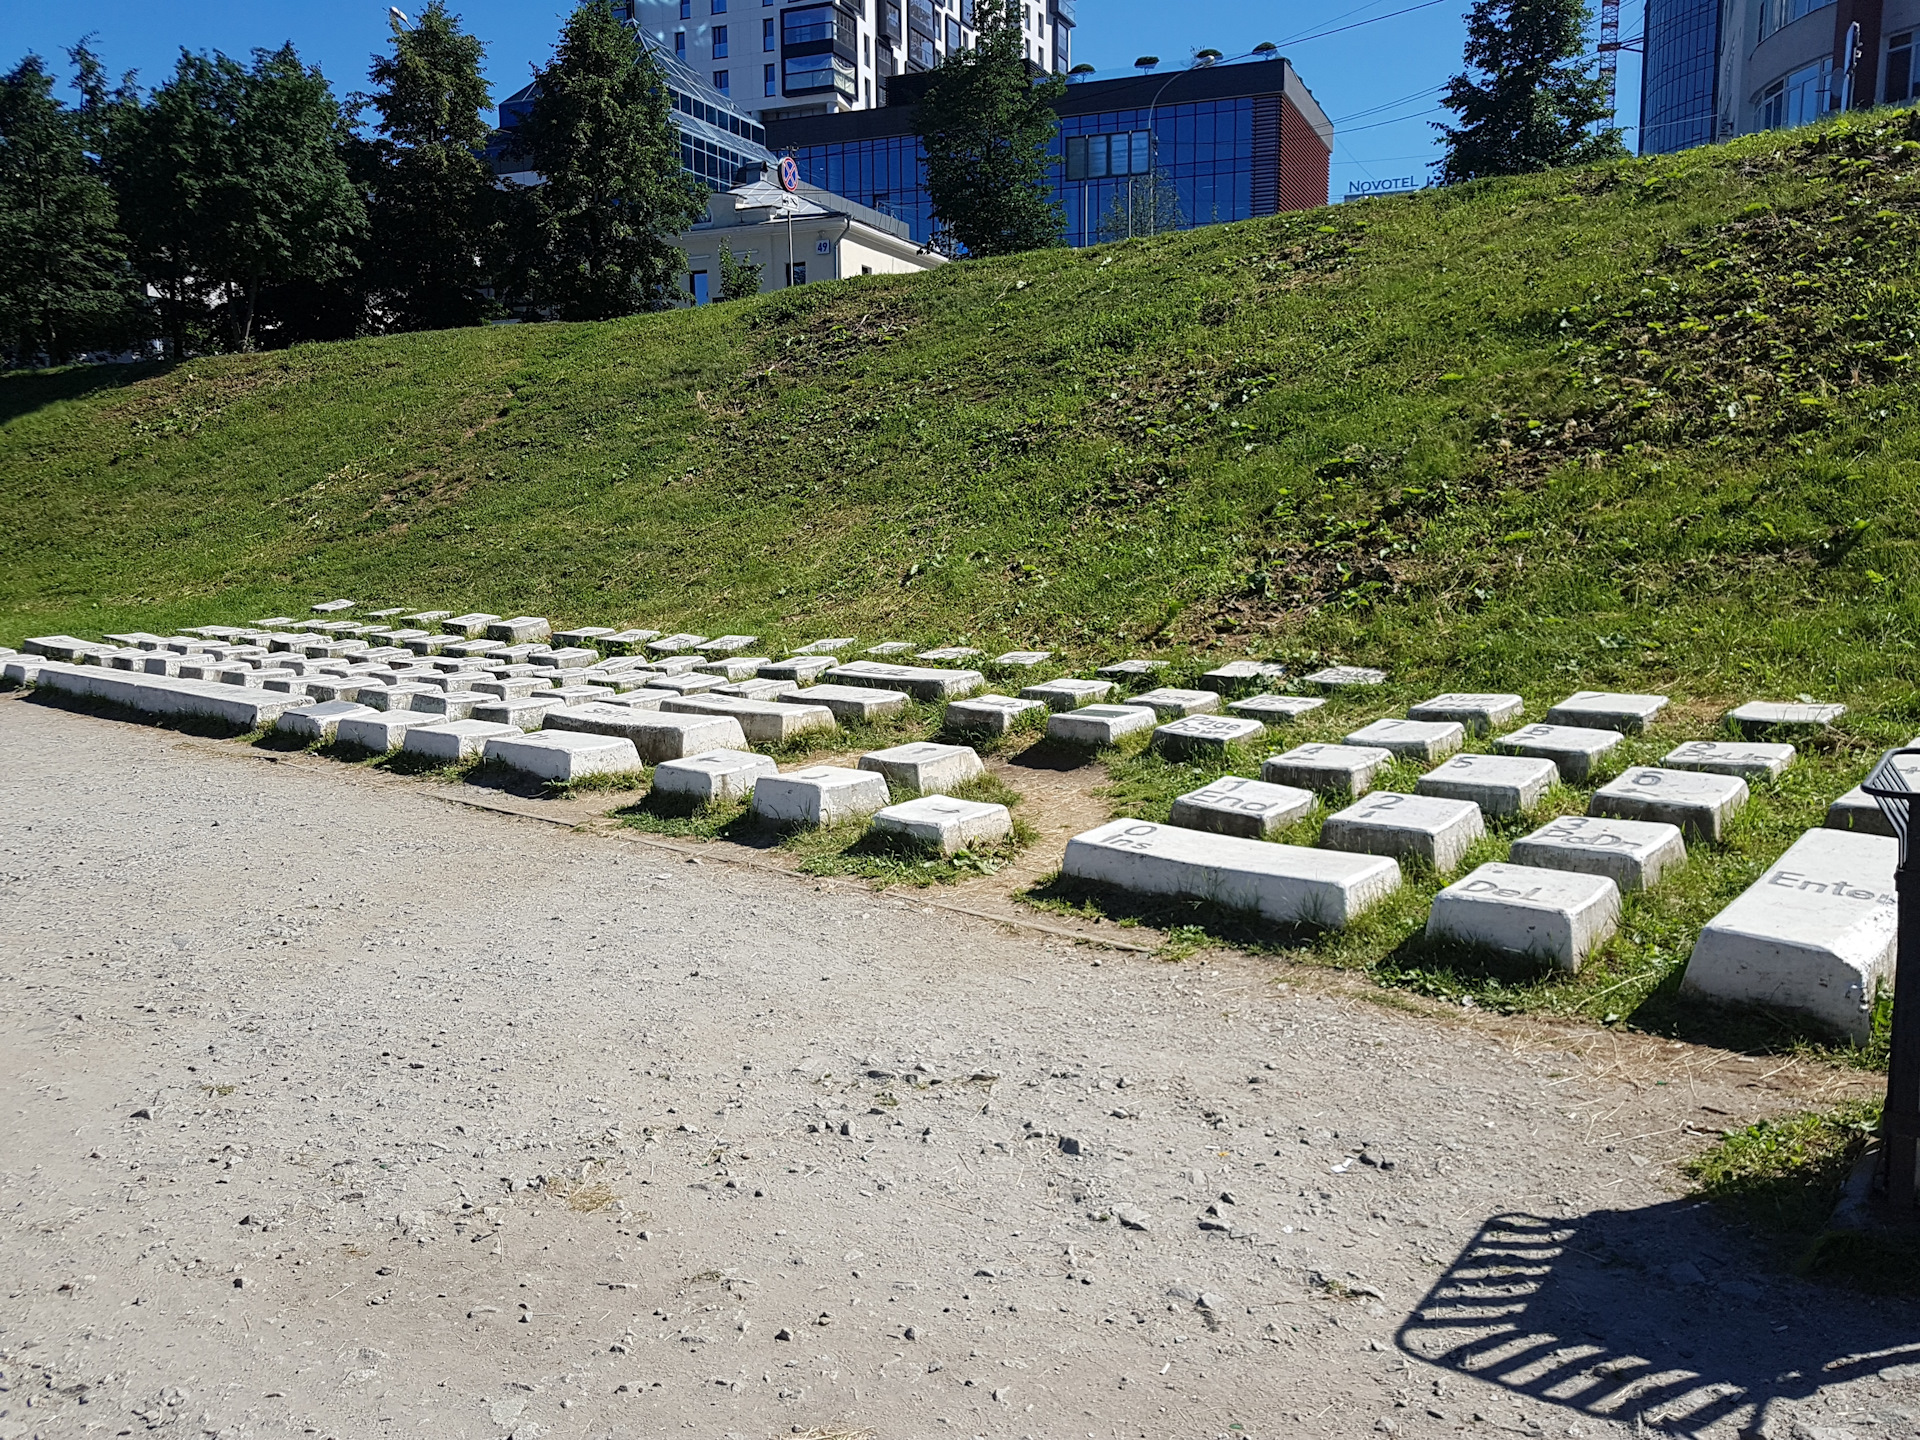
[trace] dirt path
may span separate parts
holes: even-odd
[[[1183,966],[972,919],[928,902],[717,859],[639,834],[570,829],[448,803],[430,787],[0,700],[0,1285],[0,1435],[745,1436],[869,1428],[879,1437],[1549,1435],[1911,1435],[1920,1405],[1920,1308],[1835,1295],[1754,1271],[1742,1242],[1677,1195],[1671,1165],[1712,1130],[1781,1108],[1835,1077],[1659,1042],[1406,1013],[1310,975],[1229,957]]]

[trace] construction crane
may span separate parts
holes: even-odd
[[[1612,124],[1617,115],[1617,61],[1620,48],[1620,0],[1601,0],[1599,15],[1600,26],[1598,50],[1600,77],[1605,87],[1607,107],[1607,123]]]

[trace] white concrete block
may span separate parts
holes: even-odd
[[[411,712],[414,697],[432,692],[423,686],[409,683],[402,683],[385,687],[367,687],[360,698],[360,702],[374,709],[390,713]]]
[[[1508,854],[1513,864],[1605,875],[1624,893],[1651,889],[1669,871],[1686,862],[1685,840],[1679,827],[1665,823],[1564,815],[1513,843]]]
[[[1178,758],[1193,756],[1219,757],[1224,755],[1228,746],[1264,739],[1266,728],[1260,721],[1240,717],[1213,715],[1194,715],[1159,725],[1154,732],[1152,745],[1163,753]]]
[[[666,699],[679,698],[672,692],[641,688],[618,693],[601,701],[593,702],[598,705],[608,705],[635,711],[659,711]]]
[[[757,779],[778,773],[777,764],[768,756],[740,750],[717,749],[677,760],[663,762],[655,768],[652,779],[652,791],[659,794],[680,796],[700,805],[711,805],[750,797]]]
[[[691,671],[678,674],[656,673],[647,678],[647,687],[671,691],[683,695],[694,695],[708,692],[716,689],[725,682],[721,676]]]
[[[1322,669],[1303,677],[1303,683],[1314,684],[1330,689],[1339,689],[1383,685],[1387,678],[1386,672],[1372,668],[1352,666],[1336,666]]]
[[[991,694],[948,703],[944,715],[945,728],[958,733],[979,734],[1005,734],[1026,717],[1037,719],[1048,712],[1047,704],[1039,700]]]
[[[442,653],[450,657],[469,660],[506,651],[508,647],[503,641],[487,638],[459,641],[446,647]]]
[[[890,804],[890,796],[885,778],[876,772],[832,766],[816,766],[792,772],[757,778],[753,792],[753,809],[763,819],[777,823],[825,826],[874,813]]]
[[[823,679],[838,684],[897,690],[924,701],[963,698],[985,688],[985,676],[977,670],[888,665],[869,661],[856,661],[834,667],[824,673]]]
[[[451,618],[451,613],[443,610],[429,610],[406,615],[405,620],[417,625],[424,625],[438,623]]]
[[[553,699],[568,705],[596,702],[612,698],[617,693],[608,687],[579,684],[558,685],[544,691],[538,691],[528,698],[543,699]]]
[[[20,644],[25,653],[65,663],[79,663],[84,656],[100,648],[95,643],[64,635],[27,637]]]
[[[207,719],[243,732],[271,725],[284,711],[306,703],[304,697],[221,683],[116,672],[93,666],[84,667],[48,661],[42,664],[34,683],[47,691],[98,699],[151,717]]]
[[[1068,843],[1062,873],[1080,881],[1110,885],[1129,893],[1190,898],[1253,913],[1278,923],[1340,928],[1400,887],[1400,869],[1393,859],[1285,845],[1122,818],[1075,837]]]
[[[1735,776],[1635,766],[1593,794],[1588,814],[1677,825],[1691,839],[1720,840],[1727,822],[1747,801],[1750,792],[1745,782]]]
[[[1068,711],[1104,700],[1114,688],[1114,682],[1103,680],[1090,680],[1065,677],[1043,683],[1025,686],[1021,690],[1018,698],[1042,702],[1054,711]]]
[[[35,684],[42,667],[50,662],[41,657],[17,656],[8,657],[0,666],[0,681],[10,687],[21,687]]]
[[[1375,721],[1346,736],[1345,743],[1354,746],[1372,746],[1385,749],[1400,757],[1428,761],[1443,759],[1458,752],[1464,743],[1464,726],[1458,722],[1384,718]]]
[[[1225,663],[1201,675],[1197,683],[1200,688],[1223,694],[1236,694],[1251,688],[1283,680],[1287,672],[1284,666],[1249,660],[1237,660]]]
[[[859,769],[882,774],[893,784],[925,794],[944,793],[985,775],[985,767],[977,753],[968,747],[922,742],[914,742],[867,753],[858,761]]]
[[[1521,814],[1537,805],[1559,776],[1557,767],[1548,759],[1505,755],[1458,754],[1420,778],[1415,787],[1417,793],[1438,798],[1472,801],[1487,815],[1502,816]]]
[[[1737,776],[1743,779],[1770,778],[1783,774],[1795,758],[1795,748],[1792,744],[1759,742],[1691,741],[1678,746],[1662,758],[1661,766],[1668,769],[1689,770]]]
[[[484,759],[553,783],[571,783],[595,776],[633,774],[644,768],[633,744],[625,738],[586,733],[545,731],[535,734],[516,734],[492,738],[485,743]]]
[[[540,692],[548,691],[553,688],[550,682],[538,677],[527,676],[502,679],[489,678],[469,681],[463,688],[475,693],[502,700],[526,698]],[[420,683],[430,685],[431,681],[424,680]]]
[[[889,641],[880,643],[868,648],[864,653],[869,655],[890,656],[901,654],[913,650],[913,645],[908,642]]]
[[[561,645],[571,647],[591,647],[598,641],[618,633],[613,627],[595,626],[584,626],[554,633],[551,639]]]
[[[798,684],[809,683],[839,663],[835,657],[826,654],[793,656],[777,661],[768,660],[757,667],[755,674],[761,677]]]
[[[929,794],[875,811],[872,824],[876,830],[897,836],[947,855],[981,844],[994,844],[1007,838],[1012,830],[1011,812],[1004,805],[958,799],[940,794]]]
[[[1892,981],[1898,920],[1893,872],[1898,858],[1898,841],[1874,835],[1822,829],[1806,832],[1774,865],[1700,931],[1682,981],[1680,994],[1720,1002],[1758,1005],[1804,1015],[1858,1043],[1869,1039],[1875,986]]]
[[[688,632],[679,632],[646,642],[645,649],[650,653],[666,655],[691,650],[695,647],[705,643],[708,637]]]
[[[487,627],[503,617],[483,612],[471,612],[463,615],[443,617],[439,623],[444,632],[472,639],[482,636],[486,631]]]
[[[371,712],[365,715],[344,718],[339,723],[335,735],[338,744],[358,747],[375,754],[385,754],[399,747],[410,730],[425,725],[445,723],[439,717],[419,715],[408,712]]]
[[[1159,670],[1167,668],[1167,662],[1143,659],[1129,659],[1098,668],[1095,672],[1097,676],[1123,683],[1128,683],[1148,678]]]
[[[1015,669],[1028,669],[1043,664],[1052,658],[1053,652],[1045,651],[1012,651],[1000,655],[991,662],[996,667]]]
[[[310,607],[314,613],[327,614],[344,611],[353,608],[355,602],[347,599],[337,599],[331,601],[316,603]]]
[[[437,714],[451,720],[474,718],[476,707],[502,704],[491,696],[471,691],[461,690],[438,691],[426,689],[414,697],[409,708],[422,714]]]
[[[680,655],[664,655],[644,657],[644,668],[665,675],[684,675],[694,673],[696,668],[701,662],[701,657],[696,654],[682,654]]]
[[[537,650],[528,656],[528,660],[543,669],[563,672],[580,670],[595,664],[601,659],[600,652],[592,648],[572,646],[558,649]]]
[[[1549,961],[1561,969],[1574,972],[1616,932],[1622,906],[1614,881],[1604,876],[1502,863],[1487,863],[1440,891],[1433,902],[1426,928],[1428,938],[1446,938],[1489,949]]]
[[[771,663],[770,656],[724,656],[699,662],[694,672],[714,675],[726,682],[742,681],[755,676],[761,665]]]
[[[487,638],[501,641],[509,645],[519,645],[548,639],[552,634],[550,622],[543,617],[520,616],[488,622],[484,633]]]
[[[1473,802],[1380,791],[1325,819],[1319,843],[1327,848],[1395,857],[1399,859],[1421,858],[1443,873],[1458,867],[1470,846],[1486,834],[1481,809]]]
[[[567,702],[548,691],[523,698],[507,699],[481,697],[470,708],[470,718],[489,723],[505,725],[520,731],[536,731],[542,729],[548,717],[567,706]]]
[[[726,655],[744,651],[758,642],[759,636],[731,634],[710,639],[693,646],[692,649],[707,655]]]
[[[377,718],[382,713],[362,704],[335,699],[294,707],[282,713],[275,722],[276,731],[306,741],[332,741],[338,726],[343,720],[359,718]]]
[[[799,647],[792,653],[796,656],[832,655],[856,643],[856,637],[832,637],[814,641]]]
[[[1088,706],[1074,711],[1054,713],[1048,719],[1045,733],[1051,738],[1081,745],[1098,746],[1113,745],[1127,735],[1149,730],[1156,726],[1159,718],[1152,709],[1142,706],[1100,704]]]
[[[545,717],[545,729],[614,735],[631,740],[641,758],[652,764],[721,749],[746,750],[747,742],[738,719],[731,715],[663,713],[619,705],[596,704],[554,710]]]
[[[1229,703],[1227,709],[1233,714],[1257,720],[1270,727],[1275,727],[1293,722],[1301,716],[1326,705],[1324,698],[1271,694],[1263,694]]]
[[[638,628],[627,628],[615,632],[605,637],[603,643],[608,646],[631,647],[642,644],[659,636],[660,632],[655,630]]]
[[[1306,744],[1269,759],[1262,766],[1261,778],[1267,782],[1295,786],[1324,794],[1348,793],[1357,798],[1367,794],[1377,773],[1392,762],[1393,754],[1381,748],[1326,744]]]
[[[1163,720],[1171,720],[1194,715],[1217,713],[1221,707],[1221,697],[1217,692],[1161,687],[1137,694],[1126,701],[1128,706],[1144,706],[1150,708]]]
[[[1847,712],[1845,704],[1799,703],[1783,703],[1756,701],[1744,704],[1729,711],[1725,717],[1744,735],[1757,736],[1779,729],[1825,729]]]
[[[1520,695],[1497,693],[1473,693],[1451,692],[1408,707],[1407,719],[1421,721],[1451,721],[1460,723],[1469,734],[1485,734],[1518,720],[1524,712],[1524,700]]]
[[[469,719],[411,727],[406,733],[402,743],[402,752],[449,764],[479,757],[490,739],[521,733],[513,726]]]
[[[745,680],[724,685],[709,693],[713,695],[754,700],[777,700],[794,688],[791,682],[775,679],[751,678]],[[803,700],[792,703],[805,703]]]
[[[809,733],[828,732],[837,729],[835,717],[828,707],[813,704],[754,700],[708,693],[665,700],[660,707],[662,713],[733,716],[751,744],[780,744]]]
[[[454,644],[461,643],[459,635],[438,634],[421,637],[410,637],[401,642],[409,652],[421,656],[439,655]]]
[[[951,663],[974,658],[984,653],[979,649],[965,646],[944,646],[917,653],[915,658],[919,660],[939,664]]]
[[[838,720],[845,723],[868,722],[904,712],[911,697],[903,691],[840,685],[792,685],[782,689],[774,698],[791,703],[826,706]]]
[[[1548,759],[1555,763],[1563,780],[1576,785],[1587,778],[1595,762],[1622,742],[1624,735],[1614,730],[1544,724],[1532,724],[1492,740],[1493,749],[1500,753]]]
[[[1604,692],[1580,691],[1552,707],[1545,718],[1548,725],[1554,725],[1613,730],[1625,734],[1641,733],[1669,703],[1667,696]]]
[[[1895,832],[1877,802],[1860,787],[1855,787],[1834,801],[1828,808],[1824,822],[1826,828],[1856,831],[1873,835],[1892,836]],[[1920,756],[1905,756],[1894,763],[1910,788],[1920,788]],[[1915,737],[1899,748],[1920,748],[1920,737]]]
[[[1177,797],[1171,806],[1170,823],[1178,827],[1255,839],[1270,839],[1310,813],[1318,797],[1304,789],[1227,775],[1198,790]]]

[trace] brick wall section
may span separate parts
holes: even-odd
[[[1330,152],[1315,130],[1291,103],[1282,98],[1280,120],[1279,210],[1284,211],[1308,209],[1327,205],[1329,196]]]

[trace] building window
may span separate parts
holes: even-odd
[[[1835,0],[1762,0],[1760,15],[1759,39],[1763,40],[1795,21],[1835,3]]]
[[[723,94],[730,94],[730,72],[726,70],[712,71],[712,82],[713,88]]]
[[[873,84],[871,79],[864,81],[866,108],[873,109]]]
[[[1884,103],[1901,104],[1913,98],[1920,90],[1916,83],[1920,77],[1915,75],[1913,66],[1914,32],[1904,32],[1890,37],[1888,44]]]
[[[711,13],[715,15],[727,13],[727,0],[711,0]]]
[[[695,305],[703,305],[709,303],[709,294],[708,271],[692,271],[689,277],[689,292]]]
[[[764,18],[763,23],[763,50],[770,52],[776,49],[776,40],[775,23],[772,18]]]
[[[1830,56],[1793,72],[1768,86],[1762,93],[1758,107],[1757,121],[1759,129],[1773,129],[1800,126],[1820,118],[1829,111],[1833,62]]]
[[[962,24],[970,28],[974,28],[974,8],[975,0],[960,0],[960,17]]]
[[[862,265],[861,270],[861,275],[870,275],[874,273],[871,265]]]
[[[789,46],[829,41],[835,39],[836,29],[831,6],[819,5],[782,12],[783,40]]]
[[[729,39],[729,34],[727,25],[713,27],[712,38],[712,55],[716,59],[728,57]]]
[[[949,18],[945,21],[946,39],[946,47],[949,54],[957,52],[961,49],[960,28],[957,20]]]
[[[858,96],[858,84],[852,63],[832,54],[789,56],[784,59],[784,88],[787,94],[794,95],[835,89],[851,100]]]
[[[680,63],[685,63],[687,56],[686,35],[684,31],[675,32],[674,43],[675,57]]]
[[[679,18],[686,20],[691,18],[691,0],[680,0],[679,13]]]
[[[763,66],[763,75],[764,95],[770,97],[776,96],[778,92],[777,71],[775,64],[770,63]]]
[[[1065,178],[1070,181],[1092,180],[1115,176],[1144,175],[1152,171],[1153,146],[1151,133],[1143,130],[1109,135],[1069,136],[1064,144]]]
[[[794,262],[787,265],[786,270],[788,286],[807,284],[807,269],[806,262]]]

